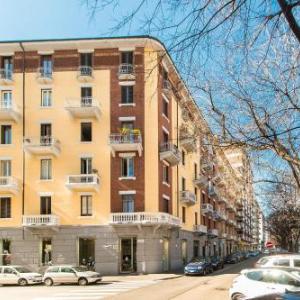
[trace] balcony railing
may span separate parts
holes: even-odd
[[[193,180],[194,184],[198,186],[200,188],[205,188],[209,183],[208,179],[202,175],[200,173],[197,178]]]
[[[118,133],[114,134],[111,134],[109,138],[109,143],[113,155],[114,157],[116,152],[137,151],[140,157],[142,154],[142,149],[143,151],[142,142],[142,138],[141,133],[133,134],[135,133],[123,134]]]
[[[13,83],[13,71],[9,69],[0,69],[0,84],[9,84]]]
[[[218,196],[218,192],[216,187],[212,185],[210,185],[208,191],[209,196],[212,197],[216,197]]]
[[[196,151],[197,147],[196,146],[196,142],[194,137],[188,136],[181,136],[180,139],[180,145],[188,152],[192,152]]]
[[[24,149],[28,152],[32,154],[40,155],[44,155],[48,154],[58,156],[60,152],[60,143],[57,139],[50,136],[40,136],[42,137],[25,138],[24,141]]]
[[[215,184],[219,186],[222,186],[224,183],[224,181],[222,177],[220,176],[222,175],[218,175],[214,176],[212,180],[214,183]]]
[[[93,80],[94,79],[93,74],[93,68],[90,66],[79,66],[78,68],[77,79],[81,82],[89,82]]]
[[[101,114],[101,108],[99,103],[95,98],[91,97],[80,97],[82,98],[74,99],[68,99],[65,105],[65,109],[69,111],[72,115],[73,117],[82,118],[95,118],[99,119]]]
[[[208,163],[203,163],[201,167],[202,172],[205,173],[209,173],[213,171],[213,164],[210,162],[206,162]]]
[[[14,105],[13,101],[1,100],[0,101],[0,120],[12,120],[16,122],[20,120],[20,116],[21,116],[16,105]]]
[[[180,199],[182,204],[193,205],[196,203],[196,198],[195,194],[189,191],[185,190],[186,191],[181,191],[180,194]]]
[[[208,233],[207,233],[209,237],[215,238],[213,237],[218,237],[218,229],[208,229]]]
[[[119,80],[134,80],[135,78],[135,69],[133,64],[125,63],[123,63],[119,65],[119,73],[118,71]]]
[[[112,213],[110,217],[110,224],[115,225],[142,225],[146,226],[157,225],[163,225],[173,227],[180,227],[181,223],[180,219],[172,215],[166,213],[156,212],[158,213],[142,212],[135,212],[131,213]]]
[[[199,235],[203,235],[207,234],[207,226],[200,224],[198,225],[194,225],[194,232],[198,233]]]
[[[169,142],[167,143],[165,143],[161,144],[160,149],[160,160],[165,160],[171,165],[178,165],[181,160],[181,154],[177,146]]]
[[[47,68],[41,67],[37,69],[36,78],[39,83],[51,83],[53,80],[53,73],[51,68]]]
[[[98,191],[100,184],[100,179],[98,174],[82,174],[78,175],[69,175],[67,176],[66,187],[73,190],[86,191],[92,190],[97,191]]]
[[[25,227],[34,227],[38,228],[53,227],[59,226],[59,217],[51,214],[52,215],[24,215],[22,218],[22,225]]]
[[[213,212],[213,205],[209,203],[203,203],[201,207],[202,213],[205,214],[212,214]]]
[[[15,194],[19,192],[19,184],[17,179],[11,176],[1,176],[0,179],[0,192],[8,193],[12,193]]]

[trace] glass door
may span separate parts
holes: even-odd
[[[11,161],[9,160],[1,160],[0,163],[0,176],[3,177],[7,177],[11,176]]]
[[[46,146],[51,145],[52,133],[52,128],[51,124],[41,124],[40,133],[40,141],[41,145],[45,145]]]
[[[45,77],[52,77],[52,57],[49,55],[44,55],[46,56],[42,56],[41,61],[42,75]]]
[[[136,249],[137,247],[136,238],[132,237],[134,238],[122,238],[120,244],[121,242],[121,261],[120,272],[125,273],[129,273],[136,272]]]
[[[186,240],[182,240],[181,245],[182,255],[182,259],[183,265],[186,265],[187,261],[187,242]]]
[[[169,241],[168,239],[164,239],[163,242],[163,254],[162,258],[163,266],[163,270],[164,272],[168,272],[169,270]]]
[[[12,61],[12,57],[3,57],[3,64],[4,74],[6,79],[12,79],[13,66]]]
[[[12,104],[12,92],[10,91],[2,91],[1,107],[6,108],[11,108]]]

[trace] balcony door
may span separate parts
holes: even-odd
[[[132,66],[133,62],[133,52],[125,51],[127,52],[122,52],[121,55],[121,63],[124,64],[131,64]]]
[[[92,106],[92,88],[90,87],[82,87],[81,90],[81,106],[85,106],[83,107],[90,106],[88,107]]]
[[[49,196],[44,196],[40,198],[40,214],[43,215],[50,215],[51,213],[51,197]]]
[[[136,268],[137,264],[136,261],[137,241],[135,237],[130,237],[132,238],[122,238],[120,242],[121,244],[121,261],[120,272],[123,273],[129,273],[136,272]]]
[[[0,163],[0,177],[7,177],[11,176],[11,160],[1,160]]]
[[[11,79],[12,77],[13,65],[12,61],[12,57],[3,57],[2,62],[3,68],[5,73],[5,77],[8,79]]]
[[[40,131],[40,141],[41,145],[43,145],[47,146],[51,144],[52,130],[52,125],[47,123],[48,124],[41,124]]]
[[[88,67],[92,67],[92,53],[81,53],[80,58],[80,65],[83,66]]]
[[[92,174],[92,158],[81,158],[81,174],[84,175],[88,174]]]
[[[41,57],[41,66],[43,75],[47,77],[51,77],[52,75],[52,65],[53,67],[52,59],[51,55],[45,55]]]
[[[1,106],[4,108],[10,108],[12,104],[12,92],[10,91],[2,91],[1,100]]]

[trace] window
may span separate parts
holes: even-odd
[[[185,191],[186,189],[186,180],[183,176],[182,178],[182,191]]]
[[[197,202],[198,192],[197,188],[194,188],[195,199]]]
[[[9,197],[2,197],[4,198],[0,198],[0,218],[11,218],[11,198]]]
[[[51,145],[52,141],[52,125],[49,123],[43,123],[45,124],[41,124],[40,129],[40,142],[42,146],[47,146]]]
[[[1,125],[1,144],[11,144],[12,142],[12,130],[11,125]]]
[[[92,106],[92,88],[90,87],[82,87],[81,90],[81,106],[88,107]]]
[[[123,212],[134,212],[134,195],[132,194],[128,195],[122,195],[122,204]]]
[[[81,174],[91,174],[92,172],[92,158],[81,158]]]
[[[12,104],[12,92],[10,91],[2,91],[1,96],[1,107],[6,108],[11,108]]]
[[[88,261],[94,262],[95,256],[95,241],[94,239],[84,238],[79,238],[79,255],[78,260],[80,265],[86,265]]]
[[[42,76],[47,77],[52,77],[52,59],[51,55],[45,55],[41,56],[41,72]]]
[[[133,99],[133,86],[121,86],[121,100],[123,104],[130,104],[134,102]]]
[[[167,118],[169,115],[169,104],[167,100],[163,98],[163,113]]]
[[[82,195],[81,198],[81,216],[92,216],[92,196],[90,195]]]
[[[194,179],[197,179],[197,174],[198,176],[197,171],[197,165],[198,164],[194,163]]]
[[[7,267],[3,269],[3,273],[6,274],[14,274],[15,272],[13,268]]]
[[[80,56],[80,65],[82,66],[86,66],[91,67],[92,65],[92,53],[81,53]]]
[[[51,213],[51,196],[43,196],[41,197],[40,198],[40,214],[43,215],[50,215]]]
[[[202,204],[205,203],[205,194],[203,191],[201,195],[201,200]]]
[[[199,213],[195,212],[195,217],[194,224],[197,225],[198,225],[198,214]]]
[[[50,159],[41,159],[40,179],[43,180],[48,180],[52,179],[52,160]]]
[[[11,176],[11,160],[1,160],[0,163],[0,176],[3,177],[7,177]]]
[[[185,153],[182,149],[182,165],[185,165]]]
[[[169,183],[169,166],[165,165],[163,165],[163,182],[168,183]]]
[[[92,140],[92,123],[90,122],[83,122],[85,123],[81,123],[81,141],[84,142],[91,142]]]
[[[52,261],[52,243],[51,239],[43,239],[42,242],[42,254],[41,252],[42,263],[43,265],[47,265],[51,263]],[[51,271],[54,272],[56,271]]]
[[[300,266],[300,259],[294,259],[294,267],[295,267],[299,268]]]
[[[48,269],[47,272],[52,273],[58,273],[59,271],[59,267],[52,267]]]
[[[184,207],[182,207],[182,222],[185,223],[186,221],[186,208]]]
[[[121,159],[121,176],[124,177],[134,177],[134,158],[132,157],[125,157]]]
[[[72,268],[68,267],[62,267],[61,270],[62,273],[75,273],[75,272]]]
[[[290,264],[290,263],[289,259],[278,259],[274,261],[274,265],[279,266],[289,266]]]
[[[51,107],[52,105],[52,90],[50,89],[44,89],[42,90],[41,91],[41,107]]]
[[[4,75],[6,79],[12,79],[13,67],[13,58],[10,56],[5,56],[7,57],[2,57],[2,66],[1,66],[4,70]]]
[[[168,132],[167,134],[164,130],[163,132],[163,143],[168,143],[169,139],[169,137]]]
[[[163,212],[168,213],[169,213],[169,199],[168,199],[165,197],[163,197]]]
[[[124,64],[133,64],[133,52],[131,51],[125,51],[127,52],[122,52],[121,55],[121,63]]]

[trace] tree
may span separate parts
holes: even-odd
[[[299,19],[300,0],[279,0],[275,1],[263,0],[254,1],[246,0],[224,0],[220,1],[204,0],[140,0],[126,15],[120,18],[112,29],[113,32],[130,27],[135,20],[141,20],[141,32],[160,36],[166,43],[167,49],[171,52],[200,106],[209,113],[208,120],[213,130],[218,134],[220,145],[245,147],[253,151],[267,151],[275,154],[275,158],[280,161],[282,169],[290,169],[294,177],[296,185],[300,189],[300,177],[299,140],[300,136],[299,63],[300,54],[299,49],[300,38]],[[89,0],[85,2],[95,18],[98,12],[107,8],[117,9],[120,0]]]

